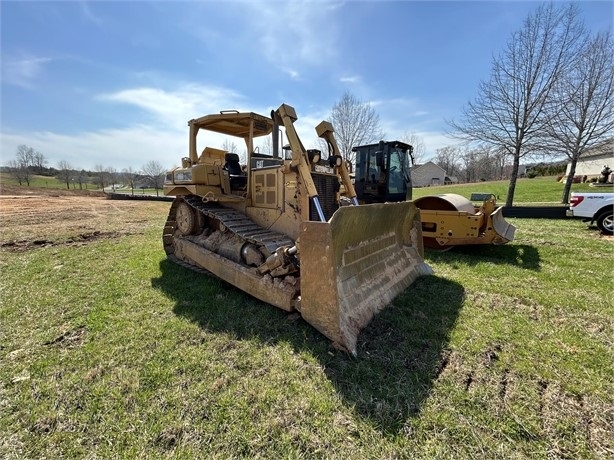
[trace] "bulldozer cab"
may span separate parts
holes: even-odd
[[[182,158],[181,166],[167,172],[164,185],[164,194],[179,196],[183,195],[216,196],[225,195],[232,200],[232,194],[246,199],[250,194],[248,165],[240,165],[240,158],[237,153],[209,146],[197,145],[204,142],[211,143],[216,134],[220,135],[217,140],[222,143],[223,136],[243,139],[248,160],[258,148],[255,144],[257,138],[269,135],[273,132],[274,123],[271,118],[252,112],[240,112],[232,110],[204,116],[188,121],[189,133],[189,156]],[[207,132],[207,136],[202,135],[203,131]]]
[[[387,142],[381,141],[377,143],[352,148],[356,155],[355,181],[354,185],[358,199],[364,203],[394,202],[410,200],[412,196],[412,190],[411,177],[409,171],[411,154],[413,150],[412,146],[401,141]]]

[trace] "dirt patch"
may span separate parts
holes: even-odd
[[[6,250],[13,252],[22,252],[32,249],[55,246],[77,246],[86,244],[98,240],[115,238],[125,235],[120,232],[105,232],[95,231],[93,232],[80,234],[74,237],[64,240],[54,241],[43,239],[27,240],[0,242],[0,248]]]
[[[16,252],[51,246],[78,246],[102,239],[115,238],[127,235],[142,233],[152,226],[159,227],[161,231],[170,206],[170,202],[121,200],[110,200],[101,192],[3,186],[0,190],[0,250]]]
[[[56,345],[66,347],[72,347],[81,345],[84,339],[86,331],[85,326],[79,326],[76,328],[65,332],[51,340],[43,343],[45,344],[43,345],[50,346]]]

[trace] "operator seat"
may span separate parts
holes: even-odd
[[[247,185],[247,176],[242,169],[239,160],[238,154],[234,153],[225,153],[225,162],[224,169],[228,171],[230,178],[230,184],[232,190],[245,190]]]

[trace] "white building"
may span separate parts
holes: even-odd
[[[586,176],[587,180],[594,178],[600,178],[602,169],[606,166],[614,170],[614,137],[600,146],[592,149],[588,151],[578,159],[574,176]],[[567,165],[565,176],[569,174],[571,166],[570,161]]]

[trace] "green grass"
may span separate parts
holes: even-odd
[[[41,188],[67,190],[66,183],[54,177],[43,176],[39,175],[32,175],[29,186],[25,185],[25,184],[20,187],[27,188]],[[19,186],[18,182],[13,176],[3,171],[0,175],[0,184],[15,186]],[[143,194],[148,195],[155,195],[157,191],[153,188],[145,188],[147,189],[134,188],[134,195],[139,195]],[[100,190],[98,185],[90,183],[84,183],[81,189],[94,190]],[[129,187],[121,187],[116,190],[117,193],[124,193],[131,194],[133,190]],[[76,189],[80,189],[78,182],[73,184],[71,184],[70,190]],[[112,187],[106,186],[104,191],[110,192]],[[163,195],[162,190],[158,189],[158,194]]]
[[[67,189],[65,182],[59,180],[55,177],[43,176],[35,174],[31,176],[29,187],[35,188],[36,187],[54,189]],[[0,175],[0,184],[6,185],[17,186],[19,185],[18,181],[10,174],[3,172]],[[83,189],[95,190],[99,188],[95,184],[87,183],[83,183]],[[79,189],[79,184],[77,183],[71,185],[71,190],[74,188]],[[24,183],[21,187],[27,188],[28,186]]]
[[[30,187],[57,188],[61,188],[66,189],[66,184],[53,177],[41,176],[37,175],[33,175],[30,180]],[[5,185],[19,185],[18,181],[12,176],[6,173],[0,173],[0,182]],[[24,182],[23,187],[27,187]]]
[[[514,197],[514,205],[531,204],[560,204],[564,187],[564,183],[556,181],[556,177],[537,177],[532,179],[526,178],[522,178],[517,181]],[[413,191],[413,198],[415,199],[428,195],[432,195],[446,193],[453,193],[461,195],[469,199],[472,193],[491,193],[497,195],[497,202],[501,204],[505,203],[509,185],[509,181],[495,181],[464,184],[456,184],[443,186],[415,188]],[[593,188],[587,183],[572,184],[571,191],[584,192],[595,191],[598,189]]]
[[[72,247],[54,246],[19,252],[0,251],[0,458],[574,458],[611,458],[614,454],[614,414],[613,353],[612,242],[577,220],[508,219],[518,227],[515,242],[503,246],[479,247],[425,254],[436,275],[419,279],[360,334],[356,359],[341,353],[304,321],[256,300],[219,281],[166,262],[159,237],[165,215],[152,215],[142,224],[143,232]]]

